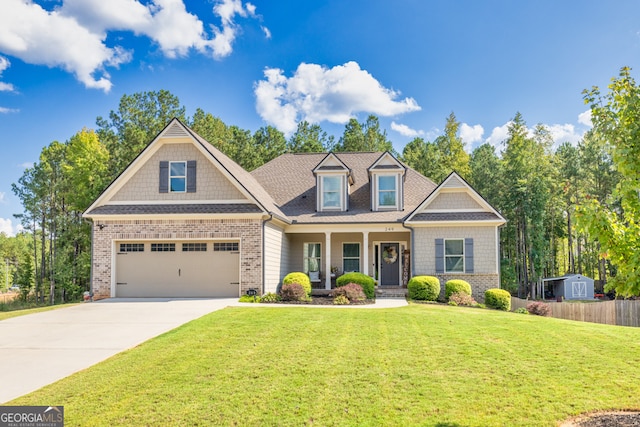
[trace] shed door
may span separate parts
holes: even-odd
[[[573,298],[585,298],[587,297],[587,293],[586,282],[573,282],[572,285],[572,294]]]
[[[239,243],[231,241],[227,242],[170,242],[117,242],[116,269],[116,297],[239,297]]]

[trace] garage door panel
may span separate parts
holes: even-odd
[[[239,297],[239,266],[240,258],[239,251],[223,250],[214,250],[214,242],[199,242],[195,244],[188,242],[176,242],[174,251],[151,252],[151,243],[146,243],[143,252],[118,253],[116,260],[116,296],[122,297]],[[217,248],[233,248],[234,246],[222,246],[218,244]],[[235,241],[235,249],[239,246]],[[187,243],[183,249],[182,243]],[[156,249],[163,247],[156,245]]]

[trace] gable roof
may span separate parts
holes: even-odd
[[[433,192],[408,215],[406,223],[430,223],[441,224],[445,222],[462,223],[479,222],[500,225],[506,223],[506,219],[479,194],[461,177],[456,172],[452,172],[445,179]],[[474,209],[464,208],[445,212],[437,211],[429,211],[428,206],[442,194],[447,192],[454,193],[463,193],[471,197],[478,205],[480,209]]]
[[[236,213],[265,212],[285,220],[285,216],[270,196],[251,175],[231,159],[181,122],[175,117],[167,125],[109,185],[82,215],[86,217],[97,215],[157,214]],[[109,203],[109,199],[131,178],[162,145],[165,140],[185,137],[192,142],[207,159],[222,172],[231,183],[248,199],[257,205],[258,209],[232,204],[223,209],[219,206],[214,206],[210,203],[187,203],[178,205],[174,202],[168,201],[159,205],[146,203],[128,204]]]
[[[321,162],[312,169],[314,174],[325,172],[345,172],[349,180],[349,184],[354,185],[354,178],[351,169],[345,165],[343,161],[336,156],[334,152],[330,152],[320,161]]]
[[[382,153],[378,159],[367,169],[369,173],[381,171],[397,170],[401,170],[404,174],[408,168],[404,165],[389,152],[387,151]]]
[[[341,152],[332,154],[350,170],[355,182],[350,188],[349,211],[339,212],[316,212],[316,179],[312,170],[328,155],[324,153],[292,153],[284,154],[251,172],[254,177],[273,198],[285,215],[295,223],[352,223],[401,222],[409,212],[416,208],[436,187],[433,182],[416,171],[398,162],[396,169],[405,168],[404,211],[388,211],[372,212],[370,203],[371,191],[369,176],[369,168],[386,154],[378,152]]]

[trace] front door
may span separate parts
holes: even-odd
[[[381,253],[380,258],[380,286],[400,286],[400,264],[399,243],[381,243],[380,246]]]

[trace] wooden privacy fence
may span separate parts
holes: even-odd
[[[551,308],[551,316],[555,318],[623,326],[627,326],[640,327],[640,300],[615,300],[613,301],[577,302],[563,302],[545,301]],[[515,310],[521,307],[525,307],[533,301],[511,297],[511,309]]]

